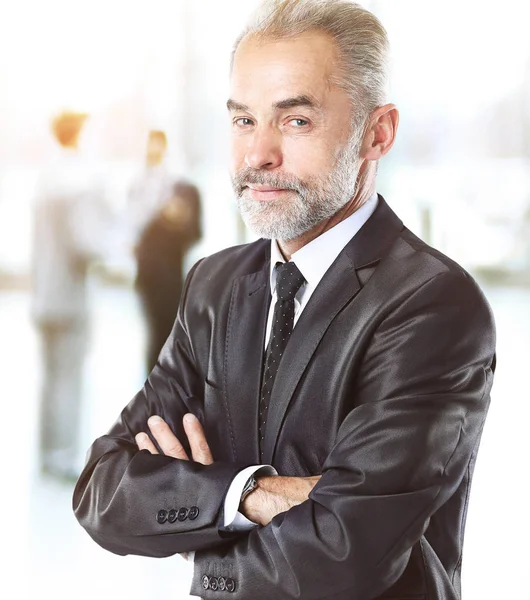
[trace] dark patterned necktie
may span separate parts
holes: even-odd
[[[293,329],[295,306],[294,300],[297,292],[305,281],[303,276],[293,261],[284,263],[277,263],[277,272],[276,289],[277,299],[274,311],[269,342],[267,348],[264,373],[262,383],[259,412],[259,438],[260,454],[263,455],[263,444],[268,408],[275,377],[286,346]]]

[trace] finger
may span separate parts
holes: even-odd
[[[189,460],[186,452],[182,445],[165,421],[158,416],[154,415],[148,419],[148,423],[150,430],[164,454],[171,457],[183,460]]]
[[[183,421],[184,428],[190,444],[193,460],[202,464],[208,465],[213,463],[213,458],[201,424],[197,418],[191,413],[189,413],[184,416]]]
[[[152,454],[158,454],[158,451],[153,443],[149,437],[145,432],[140,432],[135,436],[135,440],[140,451],[141,450],[148,450]]]

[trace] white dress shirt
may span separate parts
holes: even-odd
[[[361,207],[350,216],[313,240],[291,255],[291,261],[295,263],[306,281],[295,296],[295,304],[294,327],[316,288],[337,257],[347,244],[357,233],[377,208],[378,199],[375,192]],[[246,468],[235,477],[231,484],[224,502],[224,524],[225,528],[239,531],[253,528],[257,525],[249,520],[238,511],[242,491],[247,481],[251,475],[262,469],[261,475],[278,475],[272,466],[264,465],[255,465]],[[268,343],[277,296],[276,291],[277,263],[286,262],[275,239],[271,241],[270,286],[272,297],[268,317],[265,347]]]
[[[294,327],[317,286],[345,246],[356,234],[374,212],[378,202],[377,194],[373,194],[357,211],[292,254],[290,261],[295,263],[306,281],[295,296],[295,302]],[[275,305],[277,300],[276,287],[277,268],[275,264],[286,262],[275,239],[271,241],[270,286],[272,297],[268,318],[265,345],[267,345],[270,334]]]

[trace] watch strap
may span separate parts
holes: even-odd
[[[257,480],[254,474],[252,474],[247,481],[242,491],[241,496],[240,503],[242,503],[249,494],[256,489],[257,485]]]

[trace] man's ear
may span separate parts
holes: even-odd
[[[371,161],[377,161],[390,151],[395,139],[399,121],[399,114],[398,110],[394,104],[387,104],[374,110],[370,115],[361,147],[360,158]]]

